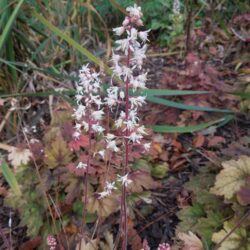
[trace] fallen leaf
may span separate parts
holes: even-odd
[[[178,233],[178,238],[182,240],[184,244],[182,250],[203,250],[203,245],[201,241],[195,234],[190,231],[189,230],[188,234],[184,233]]]
[[[37,249],[37,247],[42,243],[42,239],[39,235],[38,237],[36,237],[25,242],[21,244],[20,249],[21,250],[30,250]]]
[[[224,137],[218,136],[212,136],[214,137],[210,137],[208,141],[208,147],[213,147],[218,145],[219,144],[224,143],[226,142]]]
[[[84,241],[86,240],[82,239],[81,241],[81,245],[79,242],[77,245],[75,249],[76,250],[97,250],[98,248],[98,246],[97,239],[89,241],[88,243]]]
[[[16,168],[22,164],[27,164],[32,156],[32,154],[30,150],[29,149],[25,149],[13,147],[11,147],[9,151],[8,158],[8,160],[12,163],[10,164]]]
[[[100,243],[100,246],[101,250],[111,250],[115,249],[115,245],[113,237],[113,235],[108,231],[104,233],[105,244],[102,240]]]
[[[161,184],[155,181],[154,181],[150,174],[146,171],[142,170],[139,170],[135,171],[128,175],[130,180],[131,178],[132,182],[129,186],[128,184],[128,190],[131,192],[137,192],[135,193],[141,192],[145,190],[153,189],[159,187],[160,185]]]
[[[205,141],[205,136],[201,134],[199,134],[194,138],[193,142],[193,146],[197,148],[202,147],[204,145]]]
[[[184,168],[183,164],[187,162],[187,160],[185,159],[180,159],[176,161],[170,165],[170,167],[171,171],[175,171],[175,172],[180,170]]]

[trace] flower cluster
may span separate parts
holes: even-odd
[[[91,133],[103,133],[105,129],[101,126],[100,122],[103,118],[104,112],[102,108],[103,103],[99,94],[100,92],[100,85],[99,74],[93,71],[87,66],[83,66],[79,72],[79,81],[76,85],[76,97],[77,107],[74,111],[74,115],[76,122],[75,127],[75,131],[73,135],[74,139],[77,140],[79,139],[82,133],[83,128],[87,133],[91,128]]]
[[[114,124],[117,132],[117,135],[109,133],[106,137],[106,148],[112,152],[116,153],[120,150],[118,145],[123,146],[125,150],[131,150],[134,145],[142,147],[142,151],[147,151],[150,147],[150,143],[143,143],[143,137],[147,134],[145,127],[140,125],[140,120],[137,112],[140,107],[144,106],[146,97],[136,95],[136,90],[142,89],[146,88],[147,73],[143,72],[139,73],[142,69],[143,60],[146,58],[145,53],[147,48],[148,34],[149,30],[145,31],[138,31],[138,27],[143,26],[141,8],[135,4],[133,7],[129,7],[126,9],[129,15],[125,17],[121,27],[113,29],[114,33],[122,38],[114,42],[118,45],[112,54],[113,72],[115,76],[119,78],[120,82],[123,82],[125,86],[114,86],[112,81],[107,91],[107,96],[104,100],[105,104],[110,108],[111,112],[118,111]],[[133,181],[129,179],[129,174],[125,171],[122,176],[118,175],[118,181],[124,186],[126,187]],[[110,194],[110,190],[107,185],[99,197],[104,197]],[[129,96],[130,90],[135,95]],[[122,139],[124,143],[120,143]]]
[[[48,235],[47,238],[47,245],[49,246],[49,250],[55,250],[56,248],[57,243],[55,237],[52,235]]]
[[[117,47],[113,53],[112,57],[113,67],[113,71],[123,82],[128,84],[128,87],[134,91],[138,89],[146,89],[145,83],[147,79],[147,73],[136,74],[136,71],[141,70],[141,69],[147,46],[146,42],[148,41],[148,31],[138,31],[136,27],[144,25],[141,19],[142,15],[141,8],[135,5],[133,7],[129,7],[126,9],[129,14],[125,19],[122,26],[117,28],[113,29],[116,35],[121,36],[125,33],[125,38],[116,41]],[[128,138],[130,142],[140,144],[143,137],[146,133],[144,126],[140,126],[139,122],[140,120],[137,113],[138,108],[144,106],[146,97],[144,96],[128,96],[129,106],[128,112],[121,110],[119,115],[115,122],[116,129],[122,129],[122,131],[128,131]],[[125,97],[127,94],[125,88],[119,88],[116,86],[111,86],[108,90],[108,95],[105,101],[111,109],[125,101]],[[126,64],[122,63],[122,58],[126,55]],[[144,147],[148,150],[149,144]]]

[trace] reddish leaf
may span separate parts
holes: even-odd
[[[129,185],[128,186],[128,190],[131,192],[141,192],[145,190],[154,189],[160,186],[160,183],[157,182],[153,180],[151,176],[147,171],[142,170],[138,170],[133,172],[129,175],[129,179],[133,180],[131,181],[133,182]]]
[[[187,160],[185,159],[181,159],[177,160],[173,165],[172,163],[170,167],[171,171],[179,171],[185,167],[184,164],[184,162],[185,164]]]
[[[224,143],[226,142],[224,137],[218,136],[214,136],[210,138],[209,137],[208,146],[209,147],[213,147],[218,145],[219,144]]]
[[[246,187],[242,187],[237,193],[237,198],[240,204],[244,206],[249,205],[250,203],[250,177],[248,177],[248,185]]]
[[[199,134],[194,138],[193,142],[193,146],[197,148],[198,148],[203,146],[205,142],[205,138],[204,135],[200,134]]]
[[[20,247],[20,250],[32,250],[37,248],[42,242],[42,238],[39,236],[37,237],[36,237],[23,243]]]
[[[72,151],[74,150],[75,151],[79,151],[81,147],[87,147],[89,145],[89,141],[88,136],[84,135],[81,135],[79,139],[74,139],[69,142],[69,146]]]

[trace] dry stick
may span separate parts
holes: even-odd
[[[62,226],[63,231],[65,235],[66,236],[66,231],[64,226],[63,225],[62,217],[61,214],[62,216],[60,209],[56,204],[52,198],[50,194],[48,195],[55,209],[55,211],[57,214],[59,219]],[[70,249],[69,246],[69,242],[67,237],[66,237],[66,241],[68,249]]]
[[[216,250],[220,248],[223,242],[227,240],[236,229],[240,227],[240,226],[244,221],[250,214],[250,210],[248,210],[246,214],[242,216],[238,222],[226,236],[215,246],[213,250]]]

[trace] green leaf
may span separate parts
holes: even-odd
[[[208,211],[207,213],[207,217],[202,218],[198,219],[198,221],[195,227],[195,232],[201,236],[204,242],[210,247],[211,247],[212,243],[212,237],[213,233],[219,229],[220,229],[223,224],[224,219],[221,213],[220,212],[216,212]]]
[[[165,133],[192,133],[201,130],[205,129],[211,126],[216,125],[215,127],[219,127],[225,125],[223,124],[227,123],[233,119],[233,116],[229,115],[217,120],[205,123],[201,123],[197,125],[181,127],[165,125],[156,125],[152,126],[152,128],[154,132]]]
[[[45,162],[51,170],[59,166],[64,166],[68,164],[71,160],[72,156],[71,152],[67,144],[64,140],[60,134],[51,144],[51,145],[46,146],[45,151],[46,157]]]
[[[217,112],[228,113],[232,113],[234,112],[226,109],[221,109],[206,107],[197,106],[193,105],[188,105],[181,103],[180,103],[173,101],[158,97],[152,96],[147,96],[147,100],[154,103],[165,105],[170,107],[179,108],[177,109],[192,110],[202,111],[211,112]]]
[[[192,232],[192,230],[200,218],[205,216],[206,215],[202,205],[196,203],[192,205],[194,206],[189,206],[185,207],[177,213],[178,218],[181,220],[177,228],[178,231],[183,232],[187,232],[191,230]]]
[[[242,97],[240,98],[250,99],[250,93],[248,92],[231,92],[230,94],[238,96]]]
[[[6,180],[14,193],[17,196],[21,196],[21,191],[14,174],[5,161],[3,161],[1,165],[3,175]]]
[[[21,7],[24,1],[25,0],[19,0],[19,1],[10,17],[5,27],[4,28],[2,33],[0,37],[0,54],[2,51],[2,49],[7,38],[14,22]]]
[[[131,96],[139,96],[143,95],[148,97],[151,96],[174,96],[191,95],[209,94],[211,93],[207,91],[201,91],[183,90],[178,90],[160,89],[142,89],[144,90],[140,90],[133,92],[132,90],[130,93]]]

